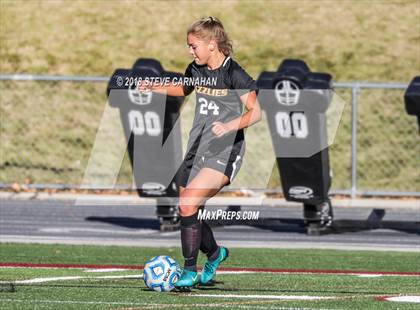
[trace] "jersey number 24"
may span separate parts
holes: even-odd
[[[213,115],[219,115],[219,107],[215,102],[211,100],[209,101],[206,99],[202,97],[198,100],[200,104],[200,114],[207,115],[208,115],[209,112],[213,112]]]

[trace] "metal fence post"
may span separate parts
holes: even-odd
[[[352,111],[351,120],[352,126],[351,149],[351,198],[355,198],[357,193],[357,102],[359,89],[359,85],[355,85],[352,89]]]

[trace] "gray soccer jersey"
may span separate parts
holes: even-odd
[[[213,123],[217,121],[224,123],[228,122],[242,115],[243,109],[243,105],[239,97],[246,93],[257,89],[256,83],[231,57],[226,57],[222,65],[218,68],[214,70],[209,70],[206,65],[202,66],[198,65],[193,62],[186,69],[185,76],[187,79],[184,84],[184,91],[188,96],[194,89],[196,92],[196,105],[194,121],[190,134],[188,145],[188,152],[201,155],[210,156],[224,153],[229,154],[232,152],[232,148],[240,150],[244,144],[244,133],[242,129],[219,138],[212,131]]]

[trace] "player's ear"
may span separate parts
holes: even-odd
[[[208,46],[210,51],[215,51],[217,48],[217,44],[215,40],[211,40],[210,39],[209,44]]]

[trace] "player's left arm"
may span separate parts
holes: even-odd
[[[240,97],[242,103],[246,106],[247,112],[242,115],[242,116],[225,123],[219,122],[214,122],[212,130],[217,137],[221,137],[226,134],[232,131],[236,131],[250,126],[261,120],[261,108],[259,103],[257,97],[256,91],[253,90],[241,96]]]

